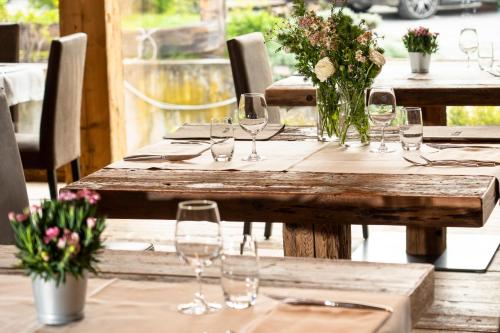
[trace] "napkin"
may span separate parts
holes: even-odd
[[[434,161],[437,160],[474,160],[479,161],[490,162],[488,161],[500,162],[500,146],[488,148],[469,146],[461,148],[451,148],[436,150],[436,151],[424,154],[423,155],[427,158]]]
[[[164,136],[164,139],[210,139],[210,124],[185,124],[173,133],[170,133]],[[265,129],[256,135],[256,140],[268,140],[283,130],[284,126],[283,124],[269,124],[264,128]],[[239,125],[234,125],[234,136],[236,140],[251,140],[251,135],[243,130]]]
[[[125,157],[123,159],[132,161],[136,159],[141,160],[147,159],[148,160],[178,160],[189,159],[197,156],[210,149],[210,143],[190,143],[166,141],[162,141],[162,142],[147,146]]]
[[[366,310],[328,307],[324,306],[295,305],[280,303],[264,317],[256,320],[243,330],[242,333],[299,333],[308,332],[321,333],[342,332],[344,333],[377,332],[391,315],[389,312],[373,310]]]

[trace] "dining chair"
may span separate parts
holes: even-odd
[[[29,205],[25,180],[19,152],[16,140],[13,125],[9,113],[9,108],[4,94],[0,94],[0,182],[1,186],[0,191],[0,244],[14,244],[14,236],[9,223],[8,216],[9,212],[21,213],[25,207]]]
[[[51,199],[57,198],[57,177],[56,170],[71,162],[72,175],[74,182],[80,178],[80,167],[79,163],[80,151],[80,119],[87,35],[83,33],[76,33],[52,41],[50,48],[45,86],[40,129],[38,134],[17,133],[16,136],[24,168],[31,169],[46,169]]]
[[[0,63],[18,63],[20,56],[20,25],[16,23],[4,23],[0,25]],[[17,105],[15,105],[10,107],[10,111],[15,132],[17,132],[19,120],[19,109]]]
[[[237,101],[239,103],[240,95],[246,93],[260,93],[264,94],[266,88],[273,83],[272,71],[263,35],[259,32],[247,34],[236,37],[227,41],[228,52],[231,66]],[[278,124],[282,122],[279,107],[268,107],[269,124]]]
[[[272,71],[265,44],[264,36],[259,32],[255,32],[233,38],[227,41],[228,54],[230,61],[237,102],[239,104],[240,96],[245,93],[264,93],[266,88],[273,83]],[[281,123],[280,109],[277,107],[268,107],[268,123],[275,124]],[[266,222],[265,227],[264,235],[266,239],[271,238],[272,224]],[[251,230],[251,224],[245,222],[244,233],[250,234]]]

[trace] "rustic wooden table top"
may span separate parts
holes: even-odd
[[[65,190],[94,189],[101,194],[100,210],[108,216],[115,218],[143,218],[164,219],[175,218],[178,201],[203,198],[217,201],[224,220],[249,222],[260,221],[305,224],[318,223],[353,224],[364,223],[386,225],[481,227],[487,220],[496,203],[497,198],[495,177],[489,176],[411,175],[340,174],[297,172],[270,172],[161,170],[103,169],[65,187]]]
[[[413,106],[468,105],[500,105],[500,78],[480,70],[474,65],[467,69],[465,62],[457,61],[432,61],[429,74],[411,74],[409,61],[389,60],[373,85],[383,85],[393,87],[395,91],[398,105]],[[268,105],[275,106],[316,106],[316,101],[315,89],[310,82],[305,82],[302,76],[293,76],[276,82],[266,89],[266,100]]]
[[[394,294],[408,296],[410,301],[412,324],[416,324],[418,320],[433,302],[434,294],[434,270],[432,265],[422,264],[414,264],[406,265],[359,262],[296,258],[261,258],[260,265],[260,272],[261,286],[288,288],[299,288],[322,289]],[[117,251],[105,250],[101,256],[99,267],[101,273],[98,277],[128,279],[139,280],[177,282],[193,281],[194,272],[191,266],[182,263],[174,253],[148,252]],[[22,270],[12,268],[17,262],[14,254],[16,249],[12,246],[0,245],[0,274],[21,274]],[[218,283],[220,274],[219,261],[213,266],[206,268],[203,274],[204,281],[212,283]]]

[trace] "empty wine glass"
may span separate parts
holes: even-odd
[[[175,233],[175,242],[176,252],[184,262],[194,267],[199,288],[198,292],[195,294],[193,302],[179,305],[178,309],[181,313],[199,315],[217,311],[221,309],[221,304],[207,302],[203,296],[201,278],[204,267],[210,265],[215,259],[219,257],[222,245],[219,211],[216,203],[212,201],[202,200],[194,200],[179,203],[177,214],[177,219]]]
[[[478,47],[478,37],[476,29],[472,28],[465,28],[461,30],[459,38],[459,46],[462,52],[464,52],[467,56],[467,67],[470,67],[470,55],[476,51]]]
[[[370,93],[367,107],[370,118],[374,123],[382,127],[381,139],[380,144],[377,149],[374,148],[370,151],[378,153],[385,153],[392,152],[395,150],[388,147],[385,143],[385,129],[396,116],[396,100],[394,90],[388,87],[379,87],[370,89]]]
[[[246,93],[241,95],[239,105],[239,123],[242,129],[249,133],[252,137],[252,151],[250,155],[242,160],[249,161],[258,161],[263,159],[263,157],[258,155],[256,149],[256,135],[266,127],[268,119],[267,105],[263,94],[257,93]]]

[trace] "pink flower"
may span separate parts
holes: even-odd
[[[95,227],[96,223],[96,218],[94,217],[90,217],[88,218],[87,218],[86,222],[89,229],[93,229]]]
[[[57,247],[60,249],[64,249],[66,245],[66,239],[63,237],[59,238],[59,239],[57,243]]]
[[[8,219],[11,221],[16,221],[16,214],[13,212],[9,212],[8,215]]]
[[[100,199],[100,195],[96,192],[88,189],[79,190],[77,194],[78,198],[86,199],[90,204],[96,204]]]
[[[41,215],[42,213],[42,209],[40,205],[32,205],[30,210],[31,210],[32,215],[33,214],[37,214]]]
[[[68,239],[68,244],[71,245],[77,245],[80,241],[80,235],[77,234],[79,233],[73,232],[72,232]]]
[[[60,201],[73,201],[73,200],[77,199],[77,195],[74,193],[69,191],[65,191],[60,193],[58,199]]]
[[[59,235],[60,231],[58,227],[51,227],[46,230],[44,238],[44,243],[47,244],[57,237]]]
[[[29,217],[29,214],[23,213],[21,214],[16,214],[15,220],[18,222],[22,222],[26,221]]]

